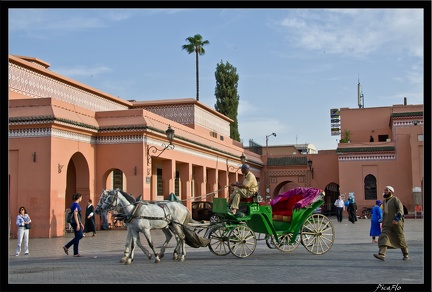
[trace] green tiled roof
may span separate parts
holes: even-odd
[[[268,166],[279,166],[298,165],[307,165],[307,157],[303,156],[299,157],[298,156],[296,157],[286,157],[272,158],[268,158],[267,163]]]
[[[395,147],[393,146],[385,146],[381,147],[362,147],[342,148],[338,148],[336,149],[336,153],[344,153],[363,152],[393,152],[395,151]]]
[[[423,116],[423,112],[402,112],[400,113],[393,113],[391,114],[391,118],[400,117],[406,117],[419,116]]]

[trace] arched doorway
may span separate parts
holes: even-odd
[[[332,182],[327,185],[324,191],[326,195],[325,198],[325,202],[323,205],[323,213],[328,216],[332,215],[336,215],[336,208],[334,205],[334,203],[340,194],[339,187],[340,186],[336,183]]]

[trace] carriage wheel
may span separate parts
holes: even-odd
[[[274,246],[279,250],[283,252],[290,252],[296,249],[298,245],[299,245],[301,240],[299,235],[297,234],[296,233],[296,238],[294,243],[290,243],[291,239],[292,239],[293,235],[292,233],[286,233],[279,236],[278,237],[279,243],[277,243],[274,239],[274,237],[272,237]]]
[[[219,256],[223,256],[229,254],[230,252],[227,239],[228,239],[228,235],[229,231],[230,230],[225,227],[220,227],[212,230],[209,234],[208,239],[210,239],[210,242],[208,246],[210,250],[210,251]]]
[[[274,236],[272,235],[273,236],[268,236],[265,238],[266,242],[266,245],[271,249],[275,249],[276,247],[274,241],[275,243],[274,238]]]
[[[216,223],[220,222],[220,220],[219,216],[218,216],[215,214],[213,214],[210,218],[209,222],[210,221],[212,223]]]
[[[257,241],[254,233],[248,226],[244,225],[240,225],[233,228],[230,232],[228,236],[229,248],[232,254],[234,254],[236,257],[243,258],[247,257],[253,253],[257,245]]]
[[[327,252],[332,246],[334,242],[334,228],[332,222],[325,216],[321,214],[313,214],[306,219],[301,228],[301,242],[304,247],[310,252],[314,254],[323,254]]]

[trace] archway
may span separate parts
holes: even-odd
[[[325,202],[322,207],[323,207],[323,213],[328,216],[331,215],[336,215],[336,208],[334,205],[334,203],[340,194],[339,187],[340,186],[336,183],[332,182],[327,185],[324,191],[326,195],[325,198]]]

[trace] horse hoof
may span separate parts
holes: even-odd
[[[186,259],[183,257],[181,257],[180,260],[182,262]]]
[[[121,263],[125,263],[126,261],[127,260],[123,258],[118,262]]]
[[[132,261],[133,260],[128,259],[125,263],[126,265],[130,265]]]
[[[149,254],[148,257],[149,260],[151,260],[152,256],[152,254]]]
[[[156,259],[154,263],[160,263],[160,259]]]

